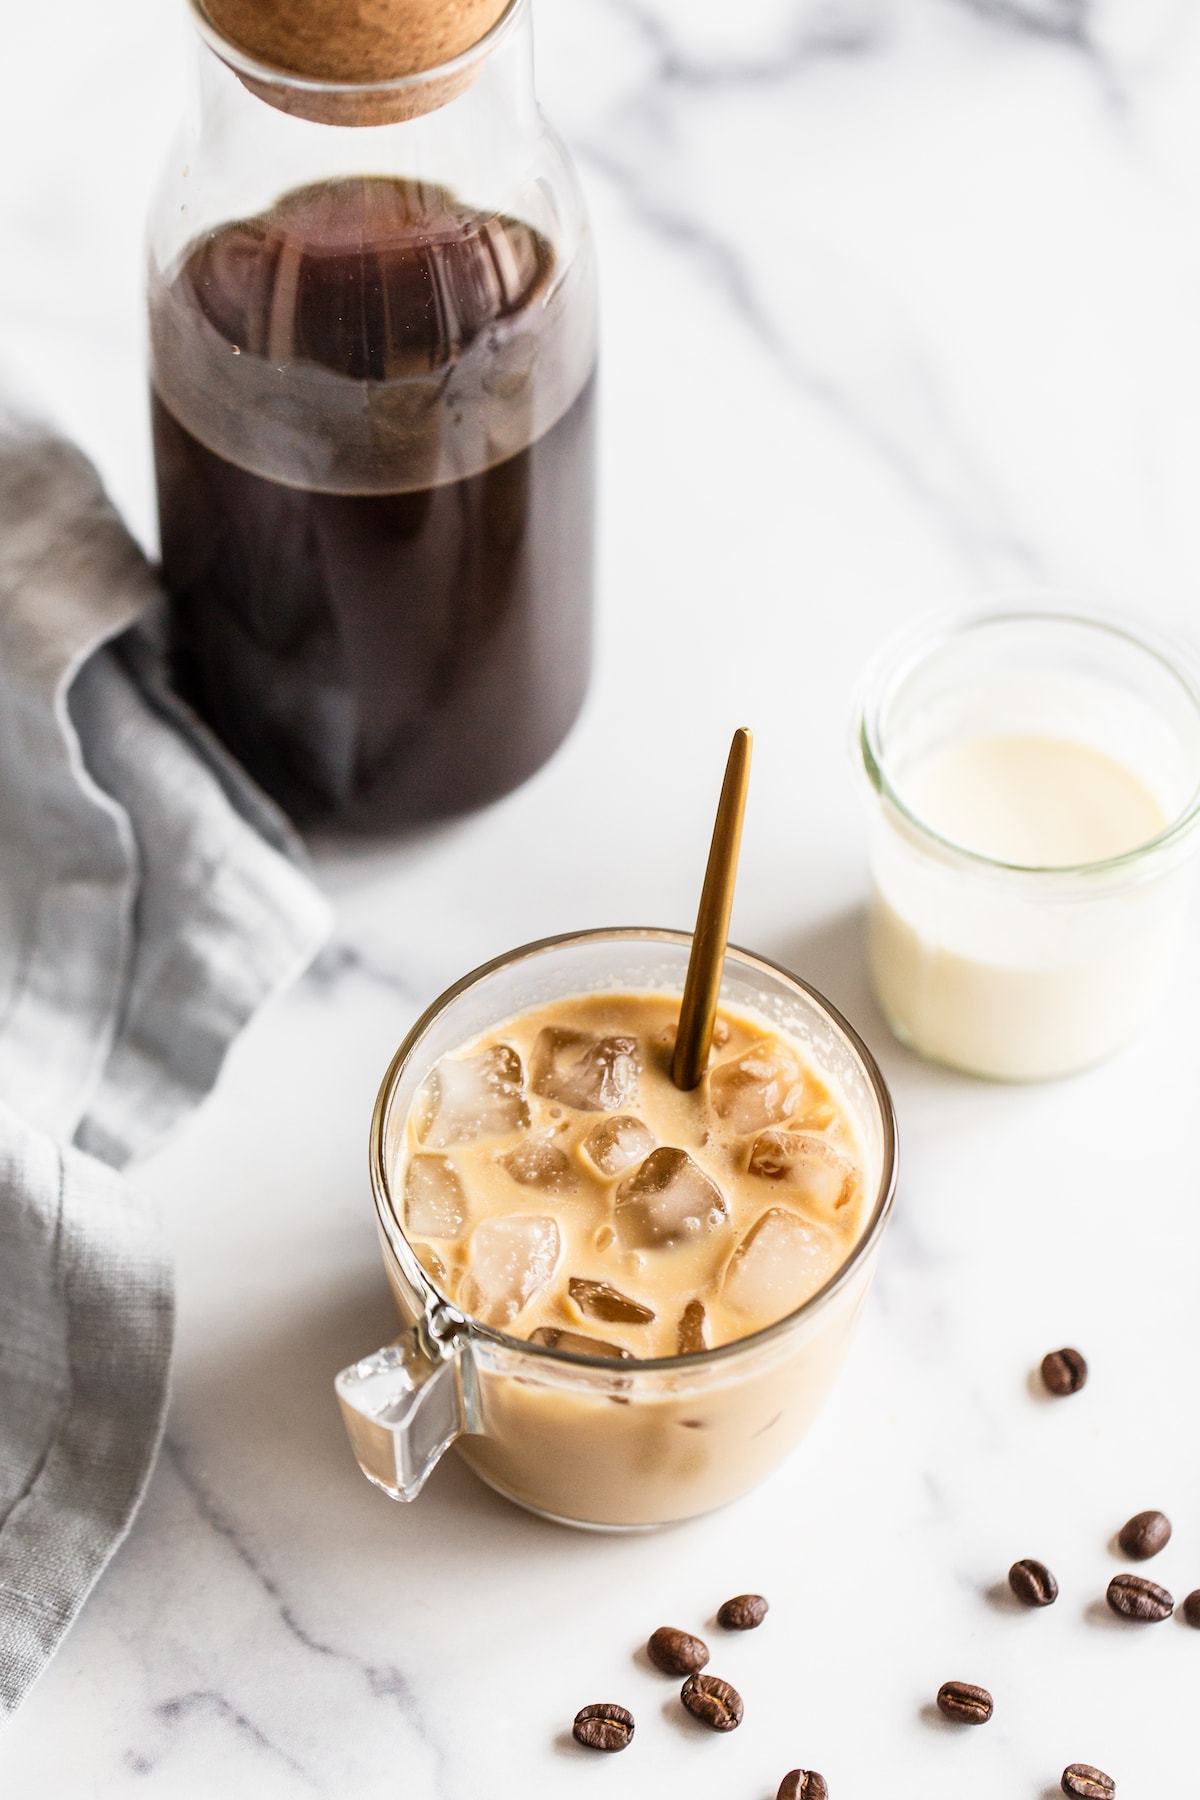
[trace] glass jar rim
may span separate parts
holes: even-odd
[[[744,967],[760,969],[798,991],[816,1007],[843,1037],[861,1065],[879,1115],[882,1137],[882,1167],[872,1213],[847,1258],[820,1289],[781,1319],[726,1344],[684,1354],[620,1361],[540,1345],[485,1325],[447,1301],[417,1262],[393,1206],[385,1148],[387,1126],[396,1086],[415,1049],[448,1005],[495,973],[528,958],[562,948],[600,941],[662,942],[690,948],[692,933],[667,928],[630,926],[591,929],[550,936],[522,945],[475,968],[445,990],[418,1018],[395,1053],[382,1079],[372,1117],[369,1141],[370,1178],[377,1217],[387,1245],[395,1252],[398,1240],[413,1259],[429,1313],[431,1300],[452,1324],[458,1323],[472,1337],[545,1363],[630,1376],[695,1369],[736,1355],[785,1335],[796,1322],[820,1311],[839,1293],[879,1241],[891,1211],[896,1189],[898,1162],[897,1126],[892,1098],[874,1056],[842,1014],[811,985],[782,965],[729,943],[726,953]]]
[[[477,64],[487,59],[529,9],[530,0],[510,0],[501,15],[483,36],[456,56],[425,70],[379,80],[357,81],[306,76],[265,61],[242,49],[219,29],[209,15],[204,0],[186,0],[193,24],[207,47],[238,76],[253,83],[327,100],[337,97],[353,98],[361,101],[409,95],[466,74]]]
[[[1200,780],[1192,790],[1183,808],[1152,838],[1116,856],[1083,863],[1042,865],[1016,863],[975,851],[936,831],[905,802],[889,776],[881,726],[882,712],[901,684],[945,646],[980,629],[1017,624],[1069,626],[1119,640],[1156,661],[1181,690],[1200,720],[1200,676],[1185,651],[1164,634],[1148,630],[1120,616],[1091,609],[1074,610],[1062,595],[1047,596],[1045,605],[1033,594],[970,608],[941,612],[902,629],[882,645],[864,671],[854,715],[855,755],[874,795],[894,810],[913,833],[965,870],[1039,885],[1057,877],[1062,882],[1099,880],[1140,870],[1148,860],[1160,861],[1189,837],[1200,820]]]

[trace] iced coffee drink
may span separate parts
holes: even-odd
[[[679,1005],[663,995],[571,997],[523,1015],[437,1065],[412,1111],[395,1189],[403,1195],[404,1225],[416,1253],[437,1288],[472,1318],[535,1343],[585,1355],[621,1359],[665,1357],[725,1345],[780,1319],[811,1297],[840,1266],[862,1229],[861,1159],[851,1123],[799,1046],[732,1012],[719,1012],[709,1073],[694,1092],[679,1092],[669,1074]]]
[[[843,1020],[803,982],[742,950],[728,949],[710,1065],[694,1093],[675,1089],[670,1064],[690,934],[632,928],[550,940],[515,952],[458,983],[416,1026],[384,1078],[371,1131],[371,1169],[386,1268],[405,1330],[400,1339],[341,1373],[336,1390],[361,1469],[395,1498],[412,1499],[448,1445],[505,1497],[562,1522],[637,1529],[684,1519],[736,1498],[779,1464],[803,1434],[838,1374],[869,1285],[894,1186],[895,1142],[891,1104],[873,1059]]]

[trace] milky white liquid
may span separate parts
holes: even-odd
[[[1155,996],[1180,899],[1178,883],[1151,883],[1119,890],[1101,885],[1057,891],[1051,874],[1035,890],[984,870],[970,876],[924,858],[889,829],[875,861],[876,891],[871,920],[872,969],[880,1001],[897,1034],[925,1056],[1005,1079],[1035,1079],[1086,1066],[1107,1054],[1135,1030]],[[928,829],[959,848],[1027,870],[1070,869],[1115,858],[1151,841],[1169,823],[1157,798],[1130,769],[1089,746],[1048,736],[1013,733],[975,737],[939,750],[908,770],[899,786],[904,805]]]
[[[994,860],[1031,868],[1062,868],[1107,860],[1140,846],[1159,834],[1168,822],[1156,798],[1131,771],[1096,749],[1063,739],[1014,733],[969,739],[933,754],[904,778],[902,796],[914,815],[940,836],[961,847]]]

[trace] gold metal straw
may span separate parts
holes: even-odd
[[[710,1052],[734,891],[750,769],[752,733],[742,727],[734,733],[717,812],[692,945],[671,1072],[675,1087],[689,1092],[700,1083]]]

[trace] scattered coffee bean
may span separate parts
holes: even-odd
[[[1011,1590],[1021,1603],[1030,1607],[1043,1607],[1053,1604],[1058,1595],[1058,1585],[1053,1575],[1045,1565],[1035,1559],[1027,1558],[1014,1563],[1009,1571],[1008,1579]]]
[[[744,1631],[756,1628],[761,1625],[769,1609],[768,1601],[762,1595],[744,1594],[726,1601],[720,1608],[717,1615],[718,1624],[728,1630]]]
[[[1162,1512],[1155,1510],[1148,1510],[1139,1513],[1128,1520],[1119,1533],[1118,1543],[1124,1554],[1136,1560],[1145,1560],[1157,1554],[1163,1549],[1171,1537],[1172,1529],[1170,1522]]]
[[[1112,1800],[1116,1793],[1116,1785],[1110,1777],[1091,1765],[1078,1763],[1068,1766],[1063,1773],[1061,1783],[1063,1792],[1074,1800]]]
[[[683,1704],[690,1713],[708,1727],[719,1732],[733,1731],[742,1721],[744,1712],[743,1701],[737,1691],[727,1682],[714,1676],[694,1672],[684,1683],[680,1697]]]
[[[1078,1351],[1072,1348],[1065,1348],[1048,1354],[1042,1361],[1041,1372],[1044,1383],[1050,1392],[1058,1396],[1066,1396],[1078,1392],[1086,1383],[1088,1372],[1086,1361]]]
[[[1182,1613],[1187,1625],[1200,1630],[1200,1588],[1188,1594],[1182,1604]]]
[[[652,1663],[665,1674],[681,1676],[690,1674],[703,1668],[709,1662],[709,1650],[700,1638],[678,1629],[664,1626],[657,1629],[648,1640],[647,1652]]]
[[[1174,1609],[1174,1599],[1166,1590],[1144,1577],[1123,1572],[1111,1579],[1107,1591],[1107,1602],[1112,1611],[1125,1618],[1141,1622],[1158,1622],[1170,1617]]]
[[[829,1800],[829,1790],[824,1778],[817,1772],[798,1769],[790,1772],[785,1776],[778,1791],[777,1800]]]
[[[988,1721],[992,1716],[994,1704],[991,1694],[984,1688],[961,1681],[950,1681],[943,1684],[937,1695],[937,1705],[945,1717],[959,1723],[977,1725]]]
[[[604,1752],[614,1752],[622,1750],[631,1742],[635,1729],[633,1717],[627,1709],[613,1703],[596,1703],[584,1707],[577,1713],[573,1725],[573,1735],[576,1741],[585,1747]]]

